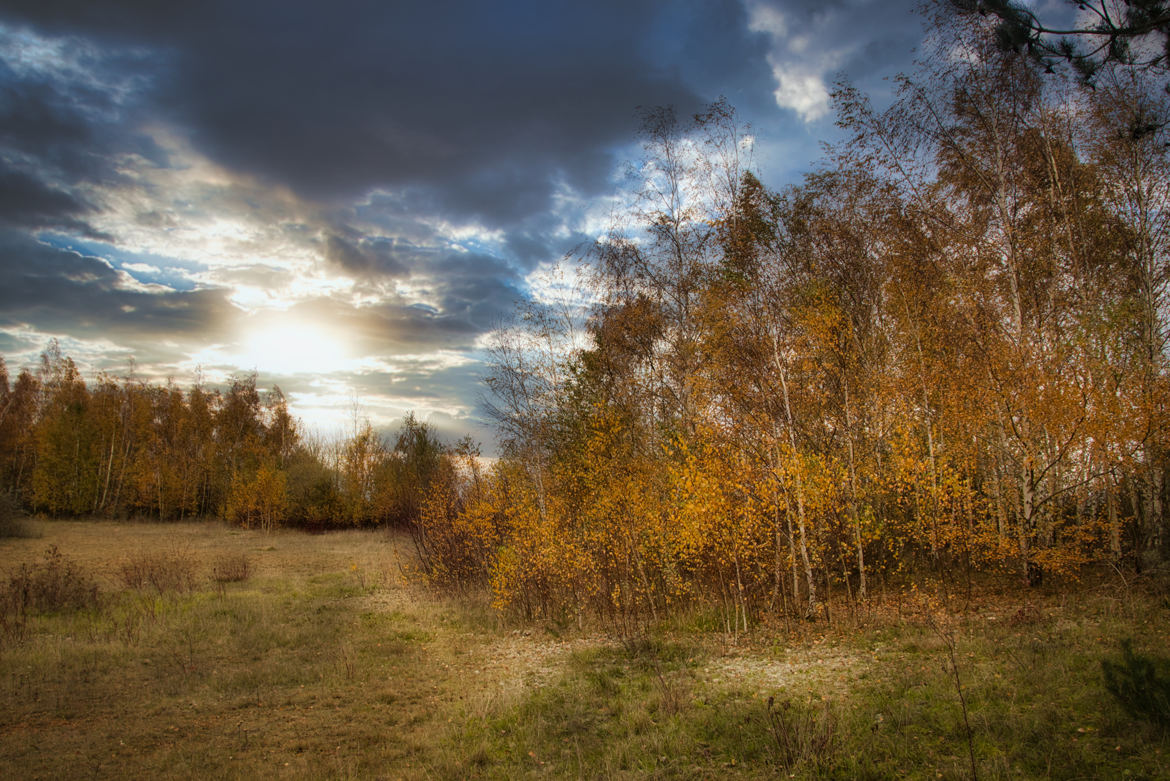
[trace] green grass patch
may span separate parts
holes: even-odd
[[[810,638],[785,648],[770,644],[725,659],[689,644],[650,643],[642,647],[613,646],[576,653],[564,673],[550,684],[481,716],[470,716],[452,736],[447,755],[458,759],[440,767],[441,775],[609,777],[632,777],[972,778],[971,753],[978,778],[1165,778],[1170,742],[1161,727],[1128,713],[1106,694],[1101,658],[1116,654],[1114,637],[1120,629],[1140,627],[1148,644],[1164,638],[1165,608],[1149,601],[1125,619],[1101,605],[1020,625],[971,619],[953,629],[954,665],[947,648],[947,635],[925,623],[906,622],[855,633],[846,638]],[[829,682],[801,667],[804,662],[843,652],[853,657],[843,674]],[[734,682],[709,673],[711,666],[733,664],[744,659],[746,673]],[[956,667],[969,714],[965,721],[954,674]]]
[[[646,641],[635,644],[604,646],[573,654],[565,673],[555,681],[532,692],[520,702],[481,718],[469,718],[455,736],[449,756],[465,758],[439,768],[441,775],[481,774],[501,778],[545,773],[561,777],[717,777],[732,775],[773,773],[779,766],[778,749],[773,738],[766,702],[744,690],[727,690],[702,684],[699,672],[708,655],[690,644]]]

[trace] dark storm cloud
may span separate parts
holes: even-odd
[[[517,303],[524,295],[521,281],[509,265],[495,257],[474,253],[459,253],[450,255],[433,266],[440,299],[440,313],[465,321],[471,332],[477,335],[493,329],[514,312]]]
[[[351,0],[330,4],[274,2],[211,2],[202,4],[9,2],[9,12],[48,31],[95,36],[113,46],[145,45],[168,53],[166,79],[160,79],[155,98],[170,118],[189,129],[198,147],[220,162],[316,198],[351,197],[381,185],[416,188],[453,213],[498,225],[548,206],[552,176],[588,193],[603,187],[612,164],[608,150],[631,136],[634,105],[668,103],[691,109],[703,101],[673,70],[649,59],[661,4],[650,2],[597,2],[571,7],[540,1],[500,4],[475,1],[396,4],[370,0]]]
[[[547,237],[538,231],[521,229],[509,232],[505,241],[505,247],[509,254],[517,259],[523,264],[530,267],[536,263],[553,259],[553,249]]]
[[[347,273],[361,277],[399,276],[407,272],[408,262],[403,259],[403,255],[415,254],[411,244],[395,239],[383,238],[369,239],[361,237],[347,239],[335,234],[329,234],[325,240],[324,255],[326,259]]]
[[[214,338],[228,323],[234,313],[222,290],[173,291],[164,289],[148,291],[124,288],[126,278],[102,260],[38,243],[14,231],[2,231],[0,235],[0,327],[9,328],[27,326],[46,333],[91,334],[122,338],[128,342],[148,344],[151,340],[170,339],[192,343]]]
[[[109,235],[92,227],[88,219],[102,209],[85,194],[96,186],[116,186],[126,183],[117,160],[128,153],[161,163],[165,158],[151,139],[134,129],[134,109],[123,101],[128,81],[143,82],[141,78],[125,75],[142,66],[141,55],[125,56],[106,53],[71,39],[59,51],[47,52],[37,49],[42,43],[22,33],[0,27],[0,225],[11,228],[56,229],[91,239],[109,239]]]
[[[558,180],[589,196],[607,188],[615,149],[633,138],[636,106],[675,104],[683,115],[724,93],[756,122],[793,122],[774,113],[768,36],[748,31],[749,15],[738,0],[670,4],[613,0],[568,6],[536,0],[502,3],[456,0],[408,4],[361,0],[330,3],[216,0],[195,5],[115,0],[99,4],[69,0],[10,0],[0,15],[49,33],[93,41],[108,54],[97,65],[126,75],[151,75],[141,97],[219,163],[316,199],[348,199],[383,186],[412,194],[414,209],[504,227],[547,209]],[[788,39],[815,34],[814,50],[845,45],[852,55],[838,66],[862,80],[907,57],[905,43],[918,35],[919,25],[908,12],[915,0],[751,1],[749,7],[774,7],[785,17]],[[4,125],[20,144],[46,138],[55,153],[92,146],[92,115],[117,113],[101,94],[54,95],[52,84],[38,83],[11,97]],[[800,52],[780,53],[779,60],[800,59]]]
[[[95,232],[80,218],[90,210],[90,206],[71,193],[52,187],[35,177],[22,171],[12,169],[0,159],[0,223],[13,227],[38,228],[62,228],[95,238]]]
[[[91,142],[91,132],[87,121],[64,98],[56,85],[45,81],[21,82],[5,62],[0,61],[0,141],[17,150],[29,153],[46,162],[57,163],[68,170],[78,170],[77,150]]]
[[[100,5],[72,0],[10,0],[0,17],[75,41],[84,66],[129,88],[103,91],[99,84],[20,75],[0,63],[0,139],[77,179],[110,177],[110,152],[132,150],[162,166],[166,156],[124,122],[129,112],[163,119],[214,160],[234,171],[291,188],[303,197],[345,203],[373,190],[391,190],[410,215],[429,214],[507,228],[521,263],[547,259],[537,243],[548,243],[520,223],[549,210],[562,182],[586,197],[609,188],[616,149],[634,138],[638,105],[675,104],[683,116],[724,92],[748,119],[790,126],[795,118],[776,114],[767,35],[749,31],[749,11],[737,0],[662,5],[654,2],[596,2],[572,8],[536,0],[498,4],[468,0],[399,4],[368,0],[342,0],[328,5],[270,0],[169,4],[115,0]],[[919,29],[904,11],[912,0],[885,2],[786,0],[771,4],[784,15],[791,36],[828,31],[829,43],[888,39],[887,31]],[[326,241],[327,258],[353,274],[394,274],[402,270],[395,257],[342,232]],[[845,69],[871,73],[906,49],[883,45],[857,48]]]
[[[148,77],[159,64],[148,60],[144,51],[130,54],[90,48],[77,41],[66,41],[67,54],[73,58],[67,65],[58,61],[59,53],[43,56],[50,62],[28,68],[18,47],[30,44],[9,32],[0,42],[0,152],[10,160],[16,156],[36,165],[68,186],[87,181],[114,183],[121,181],[115,161],[117,154],[131,152],[163,165],[166,157],[150,138],[135,129],[138,107],[133,102],[151,81]]]
[[[578,251],[596,238],[577,231],[567,231],[563,222],[557,215],[545,212],[531,215],[510,228],[505,234],[503,240],[504,253],[515,260],[524,269],[531,270],[541,263],[554,262]]]
[[[808,7],[812,13],[825,13],[823,26],[819,33],[829,45],[837,44],[852,54],[840,66],[840,71],[850,79],[870,84],[893,75],[898,71],[911,67],[916,48],[923,36],[924,17],[918,11],[926,4],[921,0],[840,0],[830,3],[822,3],[815,0],[799,0],[798,4]],[[799,11],[793,16],[799,19]]]
[[[650,43],[655,59],[673,63],[681,78],[708,101],[724,96],[746,116],[769,117],[770,122],[777,121],[775,106],[771,98],[772,76],[766,61],[767,41],[761,36],[748,32],[748,17],[742,0],[695,0],[670,5],[673,13],[663,15]],[[638,105],[647,106],[662,105],[643,99]]]
[[[870,0],[866,2],[840,2],[820,5],[813,0],[807,0],[812,7],[831,8],[831,14],[825,18],[823,32],[828,40],[841,42],[850,55],[839,65],[839,72],[853,80],[871,87],[878,81],[911,67],[916,48],[923,36],[923,18],[916,12],[923,0]]]

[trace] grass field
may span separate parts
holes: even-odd
[[[159,524],[43,521],[34,537],[0,540],[0,573],[10,598],[14,583],[43,583],[52,569],[56,591],[88,595],[71,607],[14,609],[10,601],[0,625],[0,778],[298,778],[623,777],[972,778],[1001,778],[1170,778],[1170,736],[1166,727],[1126,712],[1103,687],[1101,659],[1119,657],[1119,639],[1129,637],[1140,654],[1170,655],[1170,600],[1155,587],[1117,581],[1059,597],[1012,591],[941,609],[920,598],[888,596],[863,615],[839,609],[834,625],[763,626],[735,639],[704,627],[718,622],[699,614],[621,642],[597,631],[504,622],[478,598],[442,598],[410,582],[410,543],[377,531],[320,534],[248,532],[213,523]]]

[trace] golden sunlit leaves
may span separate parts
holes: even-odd
[[[1166,462],[1165,255],[1170,233],[1162,221],[1140,221],[1115,188],[1129,188],[1115,158],[1077,134],[1076,113],[1100,96],[1051,95],[1029,73],[1005,82],[1014,64],[951,64],[931,91],[907,85],[904,100],[882,118],[857,104],[844,111],[865,147],[785,194],[769,193],[733,159],[715,175],[672,146],[676,137],[656,124],[647,149],[664,157],[651,167],[652,208],[633,214],[645,236],[613,238],[596,259],[600,305],[590,323],[591,347],[547,362],[568,369],[517,409],[529,413],[474,506],[445,527],[468,538],[477,571],[489,570],[497,606],[535,614],[593,612],[622,626],[689,602],[718,606],[730,631],[771,610],[814,613],[826,591],[864,599],[870,576],[912,578],[957,567],[1022,574],[1033,585],[1045,574],[1073,575],[1087,561],[1152,554],[1166,534],[1162,495]],[[1170,194],[1163,152],[1146,145],[1144,193]],[[1160,287],[1150,285],[1150,263],[1162,269]],[[700,134],[728,132],[721,124],[699,128]],[[1159,246],[1155,261],[1141,247]]]

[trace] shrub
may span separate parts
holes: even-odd
[[[0,538],[31,538],[40,536],[38,532],[31,526],[16,498],[8,493],[0,493]]]
[[[782,699],[778,703],[774,697],[769,697],[767,703],[767,714],[774,743],[775,756],[778,764],[786,770],[790,770],[801,764],[808,763],[818,766],[828,760],[832,753],[834,742],[835,720],[828,703],[819,709],[812,705],[806,705]]]
[[[247,580],[250,575],[250,563],[245,554],[226,554],[218,558],[212,566],[212,577],[218,583],[241,582]]]
[[[124,585],[135,590],[153,589],[160,593],[173,591],[182,592],[194,589],[196,564],[188,552],[177,548],[171,552],[159,553],[140,552],[132,556],[121,565],[119,574]]]
[[[31,612],[48,612],[85,609],[96,606],[98,602],[98,587],[92,577],[71,560],[63,556],[54,544],[47,549],[42,561],[36,564],[23,564],[9,577],[0,596],[0,624],[7,630],[22,625],[25,615]]]
[[[1170,725],[1170,660],[1149,657],[1134,653],[1131,639],[1121,640],[1122,660],[1118,662],[1107,659],[1102,660],[1105,687],[1118,701],[1127,713],[1136,718],[1149,721],[1164,728]]]

